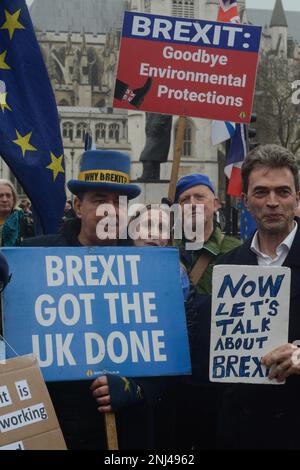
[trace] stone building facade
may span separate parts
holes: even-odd
[[[80,159],[84,146],[85,131],[90,130],[97,148],[113,148],[128,152],[132,160],[132,180],[138,178],[142,170],[139,158],[145,142],[145,114],[137,110],[129,112],[112,107],[112,101],[123,11],[127,9],[190,18],[204,18],[213,20],[217,18],[218,0],[42,0],[34,0],[30,10],[37,36],[48,70],[58,107],[65,154],[67,180],[77,174]],[[202,119],[188,118],[180,170],[181,175],[197,171],[206,173],[217,187],[222,199],[225,191],[224,162],[224,146],[212,147],[211,142],[211,130],[210,121]],[[289,35],[287,22],[281,0],[276,0],[274,11],[270,13],[269,24],[263,25],[262,50],[263,54],[278,54],[286,56],[290,60],[299,60],[299,46]],[[167,181],[170,176],[174,146],[174,142],[178,118],[174,116],[169,161],[161,165],[161,180]],[[254,10],[246,10],[245,0],[238,1],[242,21],[259,24],[260,15]],[[0,174],[13,178],[6,166],[2,163]]]

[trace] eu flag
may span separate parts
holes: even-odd
[[[27,7],[24,0],[1,0],[0,7],[0,154],[12,171],[24,189],[31,201],[36,215],[44,233],[53,233],[57,231],[65,204],[65,176],[63,150],[57,110],[53,92]]]
[[[241,201],[240,206],[240,230],[241,238],[244,242],[250,239],[256,230],[256,223],[250,212],[248,211],[243,202],[244,201]]]

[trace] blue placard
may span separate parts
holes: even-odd
[[[178,252],[175,248],[118,248],[114,247],[93,248],[8,248],[3,251],[9,263],[12,279],[4,294],[4,334],[7,341],[19,355],[35,353],[46,381],[92,379],[105,373],[112,373],[130,376],[152,376],[189,374],[191,370],[182,290],[180,283],[180,272]],[[7,350],[8,357],[14,356]]]
[[[141,39],[171,43],[183,44],[202,47],[235,50],[246,52],[254,52],[258,53],[260,45],[260,39],[262,28],[258,26],[239,24],[217,22],[213,21],[172,17],[167,16],[133,12],[125,12],[122,34],[123,37],[134,39]]]

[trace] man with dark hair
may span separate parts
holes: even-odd
[[[264,145],[256,148],[248,154],[242,166],[243,198],[246,206],[256,221],[257,230],[253,237],[243,245],[220,258],[217,264],[272,266],[285,266],[291,268],[291,283],[288,344],[280,345],[272,351],[265,351],[261,361],[269,370],[269,379],[276,379],[278,383],[287,381],[281,386],[239,384],[229,385],[223,397],[223,407],[220,417],[220,445],[225,448],[246,449],[300,449],[299,429],[300,413],[299,402],[300,376],[300,361],[297,347],[300,343],[300,317],[299,313],[300,297],[300,220],[295,215],[299,201],[299,179],[296,159],[288,150],[276,145]]]
[[[299,170],[297,162],[293,154],[288,151],[284,148],[277,145],[268,144],[259,146],[249,153],[242,166],[242,181],[244,194],[246,194],[248,190],[250,174],[256,168],[261,165],[273,169],[279,168],[279,169],[287,167],[292,173],[294,180],[295,190],[299,192]]]
[[[153,415],[161,400],[160,378],[152,378],[150,382],[144,379],[123,379],[119,376],[107,375],[99,377],[90,384],[88,381],[54,382],[47,384],[68,448],[95,450],[105,448],[105,434],[99,412],[120,411],[117,417],[118,433],[121,448],[151,448],[155,447],[153,427]],[[83,153],[80,165],[80,172],[78,178],[68,182],[68,187],[75,196],[74,201],[75,218],[65,222],[59,234],[42,236],[24,241],[23,246],[49,247],[116,246],[131,245],[130,240],[120,240],[118,237],[121,232],[128,206],[120,204],[119,196],[125,196],[129,199],[133,199],[140,194],[140,187],[129,182],[130,164],[129,156],[120,152],[108,150],[90,150]],[[98,225],[106,216],[98,213],[102,206],[111,212],[112,222],[111,231],[109,226],[99,234]],[[130,406],[135,404],[133,411]]]

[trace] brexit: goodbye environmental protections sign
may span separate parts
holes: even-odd
[[[125,12],[119,58],[113,106],[119,108],[133,109],[138,108],[143,111],[239,122],[250,122],[261,34],[261,27],[240,24],[224,23],[202,20],[172,17],[133,12]]]
[[[44,378],[48,381],[92,379],[105,373],[111,373],[130,376],[149,376],[189,374],[191,370],[183,297],[180,281],[178,249],[149,247],[145,248],[123,247],[83,248],[11,248],[4,249],[12,274],[12,279],[4,294],[4,337],[19,355],[33,353],[37,356]],[[7,357],[15,356],[7,347]]]
[[[261,364],[261,358],[275,348],[288,342],[290,286],[291,278],[290,268],[282,267],[248,266],[221,265],[213,268],[213,284],[210,355],[210,381],[223,382],[236,382],[270,384],[266,367]],[[274,379],[272,383],[277,383]]]

